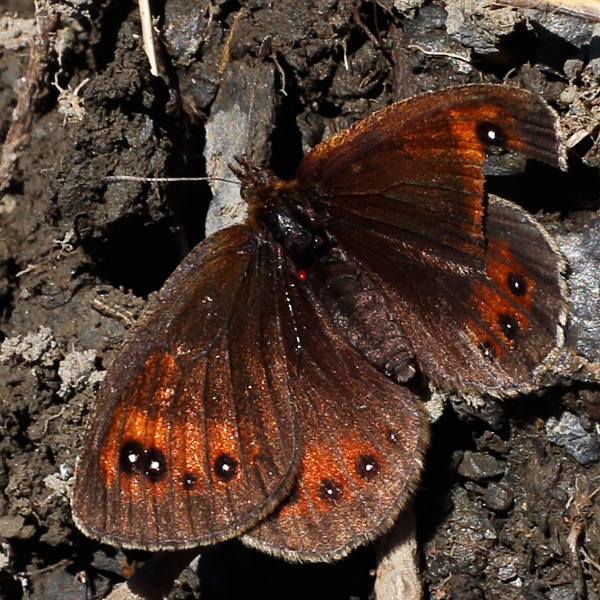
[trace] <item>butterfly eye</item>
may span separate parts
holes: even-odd
[[[477,134],[481,142],[486,146],[504,147],[507,141],[507,137],[503,128],[496,124],[484,121],[477,125]]]
[[[320,483],[317,490],[319,497],[323,500],[331,502],[336,502],[340,500],[342,496],[342,487],[339,483],[332,479],[326,478],[320,481]]]
[[[520,327],[518,322],[514,315],[508,314],[500,314],[498,318],[498,323],[503,332],[507,339],[511,341],[515,339],[520,330]]]
[[[526,278],[519,274],[515,272],[510,272],[507,277],[507,282],[510,292],[515,296],[519,297],[524,296],[527,292],[528,287]]]
[[[365,454],[360,456],[356,459],[355,468],[357,474],[363,479],[371,479],[378,475],[381,470],[379,461],[372,455]]]
[[[232,457],[225,453],[221,453],[216,459],[214,465],[215,473],[222,481],[227,482],[231,481],[235,477],[237,470],[237,461]]]

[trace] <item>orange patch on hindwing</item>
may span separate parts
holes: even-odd
[[[386,462],[384,455],[375,448],[369,441],[362,439],[358,439],[355,433],[350,432],[350,435],[346,436],[339,442],[338,446],[342,454],[347,471],[351,474],[353,482],[357,485],[362,487],[379,478],[385,472]]]
[[[515,259],[510,250],[508,242],[495,240],[489,242],[486,269],[487,276],[501,286],[503,290],[509,294],[512,299],[526,310],[530,308],[535,287],[533,279],[527,276],[527,272],[523,266]]]
[[[279,513],[283,516],[293,511],[308,514],[313,510],[322,513],[329,512],[335,504],[351,501],[354,496],[383,476],[386,468],[386,457],[368,441],[358,438],[354,431],[337,441],[337,451],[323,444],[308,443],[304,449],[301,472],[297,483],[298,489],[292,493],[292,498],[281,506]]]
[[[298,483],[299,491],[296,503],[283,505],[281,511],[282,516],[289,511],[293,510],[294,504],[301,513],[310,513],[313,507],[318,512],[327,512],[331,510],[332,504],[348,499],[348,495],[353,494],[346,475],[340,463],[339,454],[327,446],[316,443],[307,443],[303,456],[301,472]],[[312,506],[308,505],[310,497]],[[304,494],[302,487],[306,490]]]
[[[499,358],[502,354],[502,347],[496,340],[500,340],[508,347],[513,347],[520,333],[528,330],[531,323],[527,314],[531,306],[535,285],[521,264],[514,258],[507,241],[493,240],[489,242],[486,263],[486,274],[491,285],[486,281],[475,284],[471,298],[474,308],[478,315],[488,326],[496,339],[491,339],[487,333],[478,331],[477,335],[494,353]],[[477,330],[482,329],[476,325]]]

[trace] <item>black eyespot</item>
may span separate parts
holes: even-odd
[[[195,488],[197,484],[197,478],[194,474],[190,473],[185,473],[182,478],[182,484],[185,490],[191,490]]]
[[[144,471],[147,476],[152,482],[156,482],[163,478],[167,471],[167,466],[165,457],[162,451],[155,448],[152,448],[146,452],[143,460],[144,466]]]
[[[492,362],[496,359],[496,351],[492,344],[489,340],[485,340],[479,343],[479,347],[484,357],[485,358]]]
[[[356,473],[363,479],[371,479],[378,475],[381,469],[379,461],[374,456],[367,454],[363,454],[356,459],[355,466]]]
[[[398,444],[401,440],[401,438],[397,430],[393,429],[388,429],[386,432],[386,438],[390,443],[394,444]]]
[[[485,121],[477,125],[477,134],[481,142],[486,146],[504,147],[507,141],[507,137],[503,128],[494,123]]]
[[[235,477],[237,469],[237,461],[228,454],[222,452],[216,459],[214,465],[215,473],[222,481],[229,482]]]
[[[320,498],[326,501],[335,502],[339,500],[342,496],[342,487],[339,483],[334,480],[328,478],[324,478],[319,484],[317,492]]]
[[[127,441],[121,448],[119,454],[119,466],[122,472],[128,474],[132,474],[142,472],[144,467],[143,462],[145,455],[145,451],[142,445],[138,442],[132,441]]]
[[[527,279],[523,276],[515,272],[510,272],[507,277],[507,284],[511,293],[515,296],[519,297],[524,296],[527,292],[528,286]]]
[[[506,338],[511,341],[515,339],[520,330],[519,323],[514,315],[505,313],[506,314],[500,314],[498,318],[498,323],[502,330]]]

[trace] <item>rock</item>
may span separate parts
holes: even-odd
[[[481,452],[466,451],[462,461],[458,468],[458,474],[471,480],[476,481],[482,481],[504,475],[505,471],[505,467],[504,463],[487,453]]]
[[[512,507],[514,496],[512,491],[504,487],[493,482],[491,482],[488,486],[483,496],[483,500],[488,507],[495,511],[505,511]]]
[[[25,521],[24,517],[17,515],[12,516],[5,516],[0,518],[0,537],[9,539],[19,537],[20,532],[24,525]]]
[[[598,452],[600,445],[597,435],[586,431],[582,426],[578,417],[572,413],[564,411],[557,417],[550,417],[546,425],[546,431],[549,441],[561,447],[581,464],[585,466],[589,465],[598,461]]]

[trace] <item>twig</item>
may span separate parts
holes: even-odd
[[[43,72],[50,45],[51,35],[55,28],[59,17],[54,14],[48,14],[42,9],[38,9],[36,16],[38,25],[39,39],[33,38],[31,43],[29,64],[13,115],[13,121],[2,148],[0,159],[0,193],[4,192],[11,184],[14,171],[18,158],[18,152],[27,141],[33,119],[34,105],[39,88],[39,83],[43,77]]]
[[[16,578],[29,580],[37,576],[45,573],[50,572],[68,565],[72,564],[73,560],[66,558],[56,563],[40,569],[30,572],[20,572],[13,575],[8,574],[4,574],[0,577],[0,581],[5,580],[11,578],[16,579]]]
[[[365,23],[361,19],[358,7],[355,6],[353,9],[353,15],[356,22],[359,26],[366,34],[375,46],[377,49],[381,49],[381,45],[380,40],[378,40],[376,36],[372,33]]]
[[[153,29],[152,16],[149,4],[149,0],[139,0],[139,6],[142,29],[142,33],[144,49],[150,63],[150,71],[153,76],[158,76],[158,68],[153,37]]]
[[[173,552],[157,552],[139,569],[132,575],[126,583],[115,588],[107,598],[107,600],[161,600],[167,596],[177,578],[181,573],[199,553],[199,549],[192,549]]]
[[[233,36],[239,22],[241,18],[244,14],[244,10],[242,7],[237,13],[234,18],[229,34],[224,45],[223,51],[221,57],[218,70],[220,74],[224,73],[227,67],[226,66],[230,61],[230,47]]]
[[[287,97],[287,93],[285,88],[286,86],[286,81],[284,69],[283,69],[278,60],[276,52],[271,52],[270,57],[275,64],[278,70],[280,76],[281,82],[280,93]]]
[[[450,58],[464,62],[468,64],[472,64],[471,60],[460,55],[452,53],[440,51],[431,51],[426,49],[421,46],[414,44],[409,44],[407,48],[418,50],[426,55],[433,56]]]

